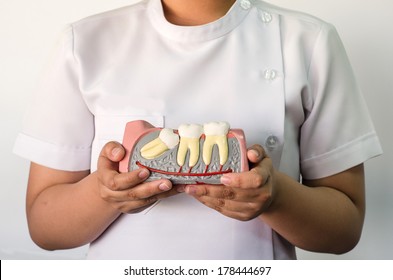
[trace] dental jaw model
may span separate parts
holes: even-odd
[[[179,126],[177,130],[166,128],[157,128],[144,121],[134,121],[127,124],[124,135],[123,144],[126,150],[126,156],[120,163],[120,172],[126,172],[143,167],[149,169],[151,174],[148,180],[156,180],[162,178],[170,179],[175,184],[220,184],[220,178],[223,174],[235,172],[242,172],[248,170],[248,162],[246,156],[246,147],[244,134],[242,130],[238,129],[230,129],[229,124],[225,122],[213,122],[202,125],[196,124],[183,124]]]

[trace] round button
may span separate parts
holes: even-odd
[[[260,13],[260,17],[263,22],[265,23],[269,23],[271,22],[273,18],[271,14],[265,11],[261,11]]]
[[[250,9],[251,7],[251,2],[248,0],[242,0],[240,3],[241,7],[246,10]]]
[[[271,81],[275,79],[277,76],[277,71],[272,69],[266,69],[263,74],[263,77],[267,80]]]
[[[279,144],[279,140],[277,136],[271,135],[269,136],[268,136],[265,142],[265,144],[266,148],[270,151],[274,150],[278,145]]]

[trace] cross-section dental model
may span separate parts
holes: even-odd
[[[184,166],[188,150],[189,152],[189,162],[188,164],[190,168],[194,167],[198,161],[200,152],[200,145],[199,141],[201,136],[203,133],[203,126],[196,124],[183,124],[179,126],[178,130],[180,137],[180,142],[177,154],[177,162],[180,167]]]
[[[203,126],[194,124],[181,125],[177,131],[172,129],[155,127],[148,122],[140,120],[127,123],[123,140],[123,145],[126,150],[126,155],[119,165],[120,172],[126,172],[141,168],[147,168],[150,172],[149,181],[165,178],[171,180],[173,184],[220,184],[220,178],[223,174],[237,172],[242,172],[248,170],[248,162],[246,154],[246,146],[244,134],[241,129],[229,129],[229,124],[225,122],[216,122],[208,123]],[[183,170],[184,165],[188,165],[188,170]]]
[[[229,131],[229,124],[226,122],[212,122],[204,124],[204,128],[205,140],[203,147],[203,160],[206,166],[210,165],[212,157],[212,153],[214,145],[217,145],[219,152],[220,166],[223,166],[228,159],[228,140],[227,135]]]
[[[153,159],[158,157],[167,151],[175,147],[179,142],[179,135],[174,133],[175,132],[171,129],[167,128],[163,128],[160,133],[158,138],[157,138],[143,146],[141,150],[141,154],[144,158],[149,159]]]

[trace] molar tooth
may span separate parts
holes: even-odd
[[[178,130],[180,137],[180,142],[177,154],[177,161],[178,165],[182,167],[184,165],[188,149],[190,151],[189,162],[189,167],[193,167],[198,162],[199,156],[199,140],[203,132],[203,126],[196,124],[183,124],[179,126]]]
[[[141,148],[141,156],[147,159],[153,159],[158,157],[168,150],[174,148],[179,142],[179,136],[172,131],[174,130],[167,128],[163,128],[160,132],[158,138],[155,139],[151,141],[145,145]]]
[[[216,145],[218,146],[220,161],[220,165],[223,166],[228,159],[228,146],[227,135],[229,131],[229,124],[226,122],[212,122],[204,124],[205,141],[203,148],[203,160],[206,166],[210,165],[211,161],[213,146]]]

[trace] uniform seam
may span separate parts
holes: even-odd
[[[346,149],[349,146],[353,145],[354,143],[358,143],[363,140],[366,139],[374,137],[376,135],[375,131],[373,131],[356,138],[356,139],[353,140],[331,150],[325,153],[319,155],[313,156],[309,158],[301,160],[301,164],[304,164],[314,160],[321,159],[328,159],[331,155],[336,154],[336,152]]]

